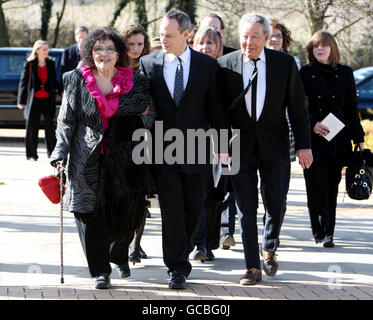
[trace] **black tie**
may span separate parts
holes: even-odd
[[[177,107],[179,107],[180,101],[182,97],[184,89],[183,80],[183,70],[182,61],[180,57],[177,57],[178,61],[178,65],[176,70],[175,77],[174,89],[173,98]]]
[[[251,100],[251,116],[254,121],[257,121],[256,106],[257,88],[257,77],[258,79],[257,61],[261,60],[259,58],[255,59],[250,60],[253,61],[254,65],[254,69],[252,73],[252,78],[254,75],[254,79],[252,81],[252,90],[251,95],[252,93]]]

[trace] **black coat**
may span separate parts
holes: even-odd
[[[348,158],[352,150],[351,139],[356,144],[364,141],[364,132],[361,126],[357,106],[356,89],[352,69],[347,66],[339,64],[336,68],[318,63],[314,66],[307,65],[301,68],[301,74],[308,101],[308,108],[312,130],[316,123],[321,121],[331,112],[345,124],[345,128],[333,139],[329,142],[324,138],[312,132],[312,151],[314,156],[327,156],[343,158]]]
[[[294,133],[296,150],[301,149],[309,149],[311,145],[309,116],[305,104],[305,96],[299,73],[293,57],[285,53],[265,48],[266,62],[266,94],[263,110],[257,122],[253,121],[246,108],[242,74],[243,58],[242,52],[238,50],[218,59],[221,69],[220,79],[221,91],[223,93],[224,103],[232,128],[240,130],[241,160],[248,160],[254,149],[255,142],[259,148],[259,158],[264,161],[286,156],[289,152],[289,131],[285,113],[287,106],[290,121]]]
[[[149,80],[151,94],[154,101],[157,115],[156,120],[163,120],[164,131],[175,128],[180,130],[186,138],[188,129],[203,129],[207,131],[209,128],[220,129],[227,129],[228,127],[219,97],[219,93],[217,85],[218,64],[215,59],[191,49],[191,54],[190,71],[187,85],[178,108],[175,104],[163,76],[164,51],[161,51],[142,57],[140,61],[140,67]],[[181,165],[184,172],[190,174],[197,174],[206,170],[206,165],[185,164]],[[195,147],[195,159],[198,159],[198,148],[196,142]],[[155,169],[169,169],[165,166],[158,167]],[[207,153],[206,163],[211,162]],[[187,154],[185,140],[185,160]],[[168,144],[164,143],[164,150]]]
[[[27,120],[29,116],[34,97],[34,93],[40,90],[42,84],[39,78],[37,72],[38,60],[37,58],[31,61],[27,61],[24,66],[21,76],[19,84],[17,104],[25,104],[24,113],[24,118]],[[54,118],[55,110],[55,94],[60,91],[60,85],[56,77],[56,72],[54,60],[46,59],[47,71],[48,79],[44,85],[44,88],[50,95],[52,103],[51,109],[51,113]]]
[[[61,60],[61,74],[72,70],[76,68],[79,63],[80,59],[79,48],[77,44],[75,44],[71,46],[64,49]]]

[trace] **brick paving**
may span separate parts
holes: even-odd
[[[344,195],[343,180],[338,198],[337,221],[335,236],[336,248],[327,249],[313,242],[306,205],[304,182],[299,166],[292,164],[292,176],[288,200],[288,208],[281,234],[281,245],[278,251],[279,269],[277,276],[272,279],[263,274],[263,281],[256,286],[244,287],[237,282],[245,271],[238,222],[235,237],[237,245],[230,250],[218,249],[214,251],[216,258],[215,262],[192,261],[193,270],[188,280],[187,290],[168,290],[168,277],[162,259],[161,236],[161,219],[159,210],[155,205],[151,208],[152,218],[147,219],[142,246],[150,258],[131,266],[131,278],[120,279],[118,270],[113,266],[111,290],[96,290],[89,274],[72,215],[64,212],[64,284],[60,284],[59,217],[59,207],[48,202],[37,186],[38,177],[54,173],[49,165],[44,146],[40,143],[39,161],[35,162],[26,161],[21,138],[12,139],[13,132],[0,129],[0,183],[0,227],[0,300],[194,300],[373,300],[373,199],[355,202]],[[258,217],[258,228],[261,235],[263,209],[260,205]],[[21,133],[17,130],[17,136],[22,137]]]

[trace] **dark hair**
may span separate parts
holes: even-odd
[[[320,45],[327,46],[331,47],[329,59],[329,64],[334,68],[339,64],[340,60],[340,56],[338,46],[333,36],[328,32],[324,30],[320,30],[315,32],[306,47],[306,52],[309,64],[312,66],[316,65],[317,60],[313,53],[313,48]]]
[[[282,50],[287,53],[288,53],[289,48],[293,40],[291,37],[291,31],[284,25],[285,24],[279,23],[279,21],[275,19],[271,19],[271,27],[280,30],[282,34],[283,40],[282,46]]]
[[[191,31],[192,26],[191,24],[191,20],[189,16],[189,15],[182,11],[181,10],[171,9],[171,10],[167,12],[163,18],[167,18],[169,20],[174,19],[178,22],[179,28],[179,30],[181,33],[187,30]]]
[[[149,37],[145,30],[142,26],[137,24],[138,25],[130,25],[126,27],[125,28],[121,33],[121,36],[126,46],[127,44],[128,38],[134,35],[138,34],[142,34],[144,37],[144,47],[140,56],[137,60],[135,66],[129,66],[129,62],[127,57],[127,61],[128,65],[125,66],[128,67],[132,67],[135,71],[139,72],[139,63],[140,57],[141,57],[150,53],[150,42]]]
[[[88,34],[89,32],[87,27],[83,26],[80,26],[76,28],[74,32],[75,35],[80,32],[86,32]]]
[[[102,27],[104,28],[99,28],[87,34],[87,35],[83,40],[80,50],[80,54],[83,62],[83,65],[87,65],[92,68],[96,68],[93,57],[93,48],[97,41],[105,40],[109,40],[113,41],[114,45],[119,56],[116,65],[124,67],[127,60],[127,52],[125,44],[123,40],[116,29],[111,27]]]
[[[211,18],[215,18],[219,20],[220,24],[220,28],[221,30],[225,29],[225,26],[223,21],[221,17],[215,13],[211,12],[206,15],[202,17],[201,21],[205,18],[209,17]]]
[[[187,44],[192,47],[194,46],[194,39],[196,34],[198,30],[198,27],[193,25],[192,26],[191,31],[189,33],[187,40]]]

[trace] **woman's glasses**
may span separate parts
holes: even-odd
[[[114,47],[103,48],[103,47],[98,46],[93,48],[93,51],[98,54],[104,54],[105,51],[108,54],[114,54],[112,53],[116,52],[116,48]]]

